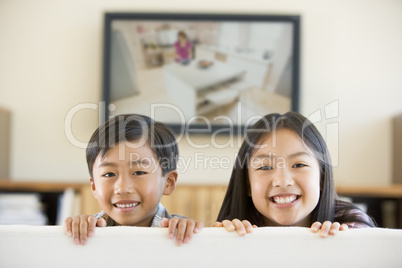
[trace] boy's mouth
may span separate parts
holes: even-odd
[[[293,202],[299,198],[300,198],[300,195],[297,195],[291,194],[289,195],[281,195],[273,196],[269,198],[273,203],[281,205],[284,204],[289,204]]]
[[[115,203],[112,205],[118,208],[126,208],[137,207],[140,203],[141,202],[131,201],[120,201]]]

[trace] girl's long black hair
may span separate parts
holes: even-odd
[[[367,220],[358,217],[353,213],[349,213],[349,211],[358,209],[352,204],[338,200],[334,185],[332,165],[328,149],[324,140],[318,130],[308,119],[296,112],[289,112],[284,114],[269,114],[261,118],[248,132],[237,156],[232,173],[226,194],[217,219],[218,221],[238,219],[243,220],[247,220],[258,226],[264,226],[264,218],[254,206],[251,196],[249,196],[249,181],[248,166],[250,158],[257,149],[260,144],[270,135],[276,135],[276,130],[283,129],[288,129],[297,133],[302,140],[315,155],[319,162],[320,170],[320,197],[317,205],[311,214],[311,224],[316,221],[323,222],[327,220],[333,222],[334,219],[342,223],[347,222],[359,222],[368,226],[376,226],[371,219]],[[335,219],[335,209],[343,211],[341,215]]]

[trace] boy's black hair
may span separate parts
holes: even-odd
[[[170,171],[177,169],[178,147],[176,139],[171,129],[163,123],[155,121],[147,116],[135,114],[124,114],[115,116],[107,121],[96,130],[91,137],[86,150],[86,158],[90,175],[93,179],[93,166],[95,161],[98,156],[104,157],[108,150],[121,142],[135,142],[149,146],[153,152],[161,167],[163,176]]]
[[[277,129],[289,129],[297,134],[315,155],[319,162],[320,170],[320,197],[317,205],[311,214],[311,224],[318,220],[320,222],[337,220],[341,223],[348,223],[355,222],[370,226],[375,226],[375,224],[369,217],[363,218],[354,212],[359,209],[352,204],[345,202],[339,201],[334,186],[333,171],[329,152],[325,142],[318,130],[308,119],[296,112],[290,112],[283,114],[269,114],[261,118],[248,132],[237,156],[225,197],[217,219],[219,221],[227,219],[232,220],[236,218],[249,221],[253,224],[260,226],[264,225],[263,217],[254,206],[252,199],[248,194],[249,190],[249,184],[248,165],[251,157],[266,138],[270,135],[275,135]]]

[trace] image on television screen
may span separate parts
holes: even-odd
[[[105,87],[110,116],[119,114],[136,113],[147,115],[159,121],[175,126],[226,127],[233,128],[253,123],[260,116],[270,113],[284,113],[291,110],[297,110],[298,88],[296,76],[298,61],[295,54],[299,41],[295,39],[295,24],[285,20],[275,20],[271,18],[254,20],[252,16],[231,19],[227,17],[207,19],[199,16],[197,20],[185,19],[174,16],[160,19],[155,15],[148,18],[137,17],[120,19],[111,19],[106,39],[109,45],[105,54],[109,57],[109,64],[106,69],[107,83]]]

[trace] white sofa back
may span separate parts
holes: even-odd
[[[62,226],[12,226],[2,225],[0,229],[0,268],[17,267],[109,267],[220,267],[326,267],[402,267],[402,230],[382,229],[354,229],[342,232],[335,236],[323,239],[316,234],[311,233],[308,228],[288,227],[270,227],[254,229],[253,233],[241,237],[234,233],[230,233],[221,228],[204,228],[201,233],[195,235],[190,243],[177,247],[172,239],[167,238],[167,229],[157,228],[129,227],[119,227],[97,228],[95,237],[90,238],[86,246],[77,245],[73,244],[72,238],[64,234]]]

